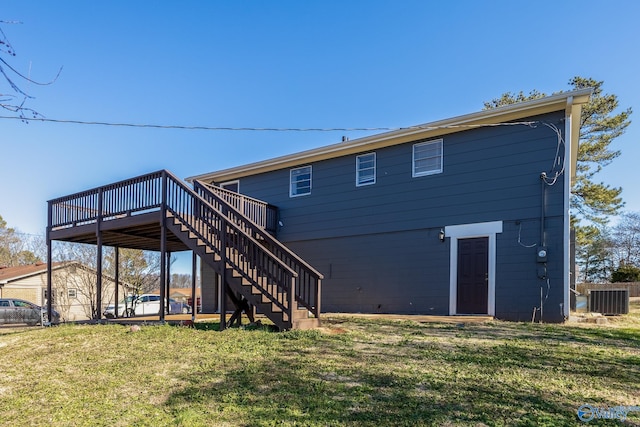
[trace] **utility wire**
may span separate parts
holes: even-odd
[[[410,130],[432,130],[452,128],[473,128],[497,126],[512,126],[519,125],[534,126],[540,123],[535,121],[484,124],[456,125],[428,126],[390,127],[364,127],[342,128],[271,128],[267,127],[263,128],[253,127],[221,127],[199,126],[167,125],[126,123],[121,123],[97,121],[66,120],[62,119],[52,119],[41,117],[28,118],[12,116],[0,116],[0,119],[10,119],[19,120],[27,122],[33,121],[68,124],[93,125],[119,127],[147,128],[166,129],[194,130],[217,131],[249,131],[272,132],[326,132],[341,131],[345,132],[358,131],[387,131]]]

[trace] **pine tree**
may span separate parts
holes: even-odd
[[[610,186],[602,182],[594,182],[595,175],[622,153],[618,150],[612,150],[611,144],[615,138],[623,134],[630,123],[631,107],[617,113],[619,103],[616,95],[603,93],[602,88],[604,82],[577,76],[568,81],[573,89],[593,88],[593,94],[589,103],[583,106],[580,124],[580,140],[577,159],[576,180],[571,191],[572,222],[576,226],[581,218],[599,225],[606,224],[609,217],[618,214],[624,205],[621,195],[623,188]],[[527,95],[523,92],[515,93],[505,93],[500,97],[484,103],[485,110],[501,106],[544,97],[544,93],[534,90]]]

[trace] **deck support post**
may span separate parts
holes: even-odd
[[[192,323],[195,323],[197,310],[197,305],[196,285],[197,263],[197,257],[196,253],[192,250],[192,271],[191,284],[192,314],[191,319]]]
[[[94,320],[100,320],[102,313],[102,277],[103,275],[102,270],[103,248],[101,225],[103,209],[103,191],[101,187],[98,192],[98,212],[96,224],[97,249],[96,262],[96,304],[94,316]]]
[[[160,322],[164,322],[165,318],[165,307],[166,285],[167,281],[166,276],[167,233],[166,227],[167,205],[167,174],[165,170],[163,170],[161,176],[162,196],[160,226],[161,227],[160,256],[160,307],[159,318]]]
[[[166,277],[166,284],[165,301],[165,305],[167,314],[171,314],[170,311],[171,307],[170,305],[171,293],[170,289],[171,279],[171,252],[167,250],[166,259],[166,266],[167,270]]]
[[[52,206],[50,202],[48,204],[48,221],[46,233],[47,257],[47,302],[47,318],[50,323],[52,316],[52,303],[53,305],[52,296],[52,241],[50,235],[52,224]]]
[[[114,314],[115,318],[119,318],[119,282],[120,284],[119,275],[119,247],[115,246],[114,249],[115,274],[115,305]],[[125,315],[127,308],[125,303],[125,305]],[[125,300],[126,302],[126,297]]]
[[[226,328],[226,315],[227,285],[226,273],[227,251],[226,243],[227,231],[227,223],[225,217],[220,217],[220,245],[221,269],[219,289],[219,297],[220,323],[219,330],[222,331]]]

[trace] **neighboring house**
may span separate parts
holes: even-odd
[[[92,302],[95,298],[95,271],[78,262],[53,262],[52,267],[52,286],[54,294],[53,306],[60,314],[63,321],[87,320],[91,318]],[[37,263],[28,265],[9,267],[0,267],[0,298],[19,298],[44,306],[47,301],[47,263]],[[103,276],[103,292],[106,297],[104,306],[113,300],[115,287],[113,279]],[[124,295],[124,286],[121,284],[120,295]]]
[[[276,237],[322,273],[322,312],[408,313],[443,315],[488,315],[507,320],[561,322],[569,316],[570,255],[570,185],[575,176],[581,107],[589,98],[591,90],[579,90],[371,136],[189,178],[264,201],[277,209]],[[203,262],[203,297],[207,296],[207,278],[213,274]]]

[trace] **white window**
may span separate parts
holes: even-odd
[[[294,197],[298,196],[311,194],[312,181],[312,166],[305,166],[300,168],[290,169],[290,197]]]
[[[413,177],[441,173],[443,169],[443,139],[431,141],[415,144],[413,146]]]
[[[236,181],[230,181],[219,184],[221,188],[237,193],[239,193],[239,180],[234,180]]]
[[[356,186],[362,186],[366,185],[375,184],[376,180],[376,153],[370,153],[366,154],[360,155],[356,157]]]

